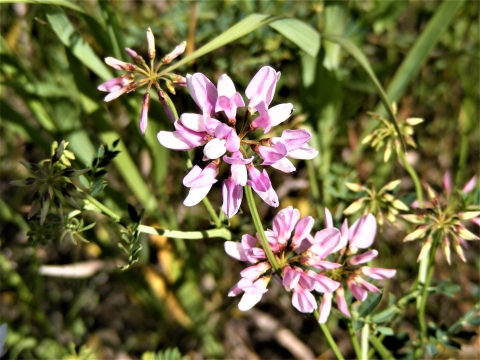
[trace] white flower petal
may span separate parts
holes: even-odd
[[[244,249],[241,243],[230,241],[226,241],[224,244],[224,248],[227,254],[232,257],[240,261],[247,261],[247,258],[246,258]]]
[[[209,159],[216,159],[220,157],[225,154],[226,150],[225,143],[227,142],[223,139],[221,140],[217,138],[214,138],[207,143],[204,148],[204,156]]]
[[[181,124],[182,124],[187,128],[193,131],[198,132],[202,132],[206,131],[205,124],[204,125],[203,115],[190,113],[185,113],[181,115],[180,120]]]
[[[160,131],[157,135],[157,138],[161,145],[168,148],[175,150],[188,150],[192,148],[192,146],[186,142],[184,138],[177,132]]]
[[[210,190],[212,186],[213,185],[207,185],[207,186],[196,188],[191,188],[187,197],[184,201],[183,204],[186,206],[192,206],[196,205],[207,195]]]
[[[263,294],[251,294],[245,293],[240,301],[238,305],[239,310],[244,311],[250,310],[251,308],[261,300]]]

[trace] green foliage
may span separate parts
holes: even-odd
[[[210,239],[193,241],[150,234],[140,235],[139,224],[174,230],[195,230],[203,233],[212,227],[200,205],[188,210],[181,204],[186,194],[180,180],[187,171],[182,158],[157,144],[157,131],[174,129],[158,101],[152,97],[147,134],[142,138],[137,125],[143,93],[133,92],[107,104],[95,87],[114,76],[102,59],[110,55],[128,62],[125,46],[146,55],[145,29],[151,27],[156,37],[157,53],[166,54],[185,39],[191,47],[168,70],[182,74],[202,72],[215,82],[219,75],[227,72],[241,89],[260,67],[269,64],[282,73],[272,105],[288,101],[295,105],[294,116],[278,129],[305,127],[313,131],[312,143],[321,154],[306,167],[300,162],[291,184],[282,174],[272,174],[272,182],[284,191],[281,207],[294,204],[303,206],[302,215],[323,215],[323,207],[329,206],[337,224],[353,198],[343,183],[350,182],[378,188],[395,179],[406,179],[408,174],[395,162],[382,164],[382,159],[361,144],[361,133],[369,134],[377,123],[365,114],[372,110],[386,117],[392,129],[396,118],[424,117],[412,138],[419,148],[409,151],[422,180],[439,187],[444,170],[451,169],[460,185],[477,173],[479,147],[475,105],[478,101],[478,3],[457,1],[430,2],[261,2],[243,1],[215,2],[83,2],[34,0],[0,2],[0,87],[1,130],[0,155],[1,186],[0,215],[1,252],[0,257],[1,322],[8,322],[9,332],[5,346],[8,358],[92,359],[125,354],[150,359],[183,359],[182,354],[208,358],[236,357],[283,358],[293,357],[276,337],[280,332],[262,330],[251,313],[238,313],[226,295],[241,269],[225,258],[223,243]],[[401,245],[402,230],[381,227],[375,243],[384,256],[378,258],[378,266],[397,268],[398,285],[389,287],[388,305],[381,301],[381,295],[371,295],[355,311],[355,328],[369,325],[373,333],[395,358],[414,357],[413,347],[418,331],[412,310],[418,291],[404,293],[416,274],[418,247],[414,244]],[[428,302],[428,318],[432,319],[424,349],[432,355],[443,356],[446,350],[472,341],[473,327],[479,325],[478,304],[462,316],[461,309],[476,302],[475,294],[466,292],[463,285],[475,286],[476,273],[470,259],[466,264],[456,263],[450,268],[440,261],[438,278],[452,280],[427,288],[436,301]],[[291,306],[291,294],[279,294],[276,290],[266,293],[258,311],[273,314],[277,322],[317,355],[328,350],[321,334],[307,316],[301,317]],[[53,278],[40,275],[39,267],[52,264],[81,266],[93,261],[100,269],[89,278]],[[233,236],[255,232],[246,212],[230,221]],[[185,89],[170,98],[180,113],[197,111]],[[458,194],[466,207],[478,205],[479,186],[469,194]],[[403,180],[397,198],[414,200],[414,186]],[[105,210],[94,206],[95,199],[116,214],[128,213],[130,219],[107,218]],[[211,202],[216,211],[219,207],[220,182],[212,188]],[[125,261],[119,247],[127,254],[129,272],[117,272],[118,261]],[[262,223],[269,223],[274,212],[259,207]],[[308,175],[308,188],[291,188]],[[84,207],[81,197],[89,192],[95,198]],[[334,335],[338,339],[346,334],[337,326]],[[467,255],[471,257],[479,247],[475,242]],[[54,140],[66,139],[50,152]],[[391,109],[393,101],[399,105],[397,115]],[[462,357],[457,350],[444,357]],[[69,150],[76,155],[75,162],[67,156]],[[117,224],[126,225],[120,236]],[[32,222],[25,221],[30,211]]]
[[[152,352],[147,352],[142,354],[141,360],[187,360],[189,356],[182,356],[181,352],[176,347],[174,348],[169,348],[156,353]]]

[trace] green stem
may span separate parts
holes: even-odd
[[[320,219],[322,217],[323,213],[323,211],[320,200],[320,191],[318,185],[315,168],[313,162],[314,161],[306,161],[307,170],[310,183],[311,194],[316,207],[317,215]]]
[[[259,235],[261,244],[267,256],[267,258],[272,266],[274,271],[279,275],[281,275],[280,269],[276,259],[270,247],[265,234],[255,203],[252,190],[249,185],[245,185],[244,187],[248,205],[250,210],[253,221],[258,234]]]
[[[330,347],[334,353],[338,360],[344,360],[344,358],[334,340],[328,328],[325,324],[319,323],[319,325],[324,335],[328,342]],[[315,313],[315,317],[318,319],[318,312],[316,309]]]
[[[180,231],[156,228],[144,225],[140,225],[138,229],[141,232],[149,234],[162,235],[171,238],[194,240],[210,238],[221,238],[227,240],[232,240],[233,235],[227,228],[220,228],[201,231]],[[125,226],[128,225],[128,221],[117,214],[90,195],[84,192],[83,195],[88,201],[99,209],[113,220]]]
[[[207,197],[205,196],[202,200],[202,201],[208,212],[212,218],[214,223],[217,228],[221,228],[222,225],[221,220],[215,211],[212,205]]]
[[[362,328],[361,333],[361,359],[364,360],[368,360],[368,347],[369,327],[369,323],[365,322]]]
[[[144,225],[140,225],[138,229],[139,231],[144,233],[158,235],[162,235],[171,238],[176,238],[190,240],[194,240],[210,238],[221,238],[227,240],[232,240],[233,236],[231,232],[227,228],[223,228],[213,229],[202,231],[181,231],[162,229],[156,228],[149,226]]]
[[[394,360],[394,358],[388,349],[383,345],[382,341],[386,335],[382,334],[378,337],[373,334],[368,337],[368,339],[373,348],[371,350],[368,354],[368,359],[374,358],[373,357],[375,350],[376,350],[383,360]]]
[[[424,282],[420,282],[419,278],[419,285],[422,285],[420,305],[417,307],[418,315],[418,320],[420,328],[420,338],[417,344],[415,352],[415,358],[417,359],[421,358],[423,351],[423,346],[427,339],[427,325],[425,319],[425,315],[428,292],[429,285],[434,272],[435,266],[435,254],[439,239],[438,236],[433,243],[430,249],[428,255],[424,257],[429,259],[427,265],[428,271]]]
[[[347,325],[349,334],[351,339],[352,345],[354,349],[356,356],[357,359],[361,359],[361,355],[362,355],[359,343],[357,338],[353,327],[353,323],[351,320],[347,320]]]
[[[416,174],[415,170],[411,167],[406,158],[405,152],[401,149],[397,152],[405,168],[409,174],[411,178],[414,183],[414,185],[417,197],[419,207],[423,207],[423,196],[421,184],[417,174]]]

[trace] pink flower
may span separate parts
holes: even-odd
[[[222,188],[223,203],[222,207],[222,211],[230,218],[235,215],[238,211],[243,197],[243,186],[236,184],[235,180],[229,177],[229,178],[223,181]]]
[[[196,165],[192,168],[188,174],[184,177],[183,182],[184,186],[191,188],[187,197],[184,201],[184,206],[193,206],[197,204],[207,195],[211,188],[213,184],[217,181],[216,177],[218,173],[218,165],[214,162],[212,162],[208,165],[203,170]]]
[[[232,80],[225,73],[219,77],[217,85],[218,87],[218,96],[215,107],[216,112],[222,111],[226,114],[227,118],[231,121],[235,121],[237,108],[246,106],[240,94],[236,91]]]
[[[268,108],[273,98],[273,95],[275,91],[276,83],[280,77],[280,72],[276,73],[274,69],[268,66],[265,66],[259,70],[255,76],[252,79],[247,87],[246,92],[247,97],[250,101],[248,107],[250,109],[256,109],[259,113],[259,115],[251,124],[252,129],[263,128],[266,134],[272,127],[278,125],[287,119],[291,114],[293,110],[293,105],[289,103],[277,105],[270,109]]]
[[[246,181],[250,187],[269,205],[273,207],[278,207],[279,205],[278,197],[276,193],[271,184],[270,179],[266,171],[260,172],[259,170],[252,166],[248,166],[248,172],[251,180]]]
[[[249,151],[259,154],[263,161],[262,165],[270,165],[285,172],[291,172],[296,169],[285,156],[301,159],[311,159],[319,153],[307,144],[312,135],[307,130],[285,130],[281,137],[261,140],[249,140],[244,137],[257,127],[254,120],[250,127],[242,125],[242,132],[239,136],[236,131],[236,108],[245,106],[242,96],[236,90],[232,80],[225,73],[219,77],[217,88],[204,74],[196,73],[186,77],[187,87],[195,103],[200,107],[202,114],[182,114],[174,124],[176,131],[160,131],[157,138],[163,146],[176,150],[187,150],[203,146],[203,160],[218,160],[220,166],[221,160],[230,165],[230,177],[222,183],[223,204],[222,209],[230,218],[238,212],[243,196],[241,187],[247,184],[270,206],[277,207],[279,203],[277,194],[273,188],[267,171],[258,171],[253,164],[254,156],[246,158]],[[276,83],[280,74],[267,65],[258,72],[247,87],[246,94],[249,101],[249,116],[254,114],[254,109],[260,113],[257,119],[269,129],[288,118],[293,108],[291,104],[284,104],[268,109],[273,97]],[[216,120],[224,117],[218,112],[223,112],[228,119],[224,122]]]

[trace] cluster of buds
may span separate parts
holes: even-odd
[[[182,184],[191,189],[183,205],[190,206],[198,204],[209,192],[216,179],[222,160],[230,166],[230,177],[224,181],[222,186],[223,202],[222,210],[230,218],[238,212],[243,196],[243,188],[247,183],[269,205],[275,207],[279,205],[278,196],[273,188],[266,170],[260,171],[253,164],[255,157],[262,160],[260,165],[273,167],[286,173],[296,171],[295,167],[287,157],[298,159],[312,159],[319,153],[307,144],[312,135],[306,130],[284,130],[280,137],[269,137],[258,140],[245,138],[249,133],[258,129],[263,129],[265,135],[272,128],[289,118],[293,110],[293,105],[289,103],[281,104],[269,108],[281,73],[266,65],[258,71],[247,87],[245,93],[249,103],[244,117],[237,122],[237,108],[245,106],[243,98],[236,90],[232,80],[225,73],[219,77],[217,87],[202,73],[187,76],[187,86],[191,96],[201,110],[201,114],[184,113],[174,124],[176,131],[162,131],[158,133],[158,140],[165,147],[176,150],[187,150],[203,146],[204,161],[211,161],[204,169],[195,165],[185,177]]]
[[[89,168],[78,170],[74,169],[71,165],[69,160],[74,158],[73,154],[65,149],[69,142],[62,141],[55,151],[51,159],[44,160],[38,164],[25,162],[20,162],[24,167],[32,173],[32,176],[19,180],[13,181],[12,185],[23,186],[36,185],[33,204],[28,215],[29,220],[40,211],[40,224],[41,226],[44,222],[52,203],[59,211],[61,216],[63,216],[62,211],[61,198],[65,199],[70,205],[79,210],[80,208],[75,199],[83,197],[78,192],[77,187],[69,180],[88,172]]]
[[[359,193],[363,192],[367,194],[357,199],[343,211],[343,214],[350,215],[355,213],[363,208],[363,214],[371,213],[375,216],[380,226],[383,226],[385,217],[392,225],[396,226],[396,218],[400,211],[409,211],[409,208],[400,200],[395,198],[392,192],[400,183],[400,180],[395,180],[388,183],[378,191],[377,191],[373,185],[369,188],[363,185],[354,183],[345,183],[345,184],[349,190]]]
[[[370,143],[375,150],[377,152],[384,148],[384,162],[387,162],[391,156],[393,147],[394,147],[397,153],[403,150],[399,136],[393,124],[378,114],[370,112],[368,114],[377,120],[381,122],[383,126],[381,126],[373,131],[362,140],[362,144]],[[406,143],[416,149],[416,144],[413,138],[414,131],[413,126],[420,124],[424,121],[422,118],[408,118],[404,121],[398,122],[398,127],[402,136]],[[396,106],[392,106],[395,114],[396,112]]]
[[[268,290],[267,286],[272,278],[280,282],[287,291],[292,291],[292,305],[301,312],[310,313],[319,308],[319,322],[325,323],[331,311],[333,293],[335,293],[338,308],[345,316],[351,317],[345,296],[345,289],[351,292],[354,298],[364,302],[369,292],[382,293],[379,289],[364,278],[385,279],[393,277],[397,270],[367,267],[366,263],[379,255],[375,249],[360,253],[360,249],[368,249],[373,243],[376,232],[376,220],[371,214],[362,217],[349,227],[346,219],[340,229],[334,227],[332,217],[329,211],[325,208],[325,229],[316,232],[314,236],[310,234],[315,220],[309,216],[300,219],[300,212],[290,206],[280,211],[273,219],[272,230],[265,231],[269,246],[274,255],[277,266],[272,265],[267,259],[265,251],[261,246],[259,236],[243,235],[241,243],[229,241],[225,242],[225,249],[228,255],[240,261],[246,261],[253,265],[246,268],[240,274],[242,279],[230,289],[228,296],[243,294],[238,306],[240,310],[245,311],[253,307]],[[323,294],[320,304],[317,303],[316,293]],[[279,270],[273,271],[276,266]]]
[[[98,90],[110,93],[105,97],[104,101],[108,102],[117,98],[123,94],[133,91],[140,87],[147,85],[147,90],[144,95],[141,112],[139,126],[143,136],[146,130],[148,119],[148,111],[150,103],[150,89],[154,84],[159,98],[168,116],[172,122],[176,120],[168,103],[169,97],[159,85],[159,80],[163,80],[166,87],[170,93],[175,94],[174,83],[186,87],[186,82],[185,77],[176,74],[159,71],[161,66],[169,63],[184,52],[186,45],[185,41],[181,43],[170,53],[163,57],[157,65],[153,64],[156,55],[154,35],[149,27],[147,31],[148,56],[149,60],[148,63],[139,55],[134,50],[127,48],[125,50],[132,59],[135,64],[127,63],[111,57],[105,58],[105,62],[110,66],[117,70],[127,71],[127,73],[99,85]]]
[[[424,239],[424,243],[418,257],[418,262],[429,252],[432,247],[436,249],[440,244],[448,263],[451,264],[451,243],[462,261],[467,262],[463,249],[468,247],[467,240],[479,240],[480,238],[466,228],[462,221],[468,221],[480,226],[480,207],[477,205],[465,206],[465,197],[474,190],[477,185],[478,179],[476,175],[469,181],[465,185],[462,190],[453,192],[451,176],[448,171],[443,178],[444,189],[443,194],[437,194],[430,186],[426,185],[428,197],[429,201],[424,203],[421,209],[416,201],[412,206],[418,210],[418,214],[412,214],[402,215],[403,218],[412,223],[417,225],[416,229],[405,237],[403,241],[411,241],[420,239]]]

